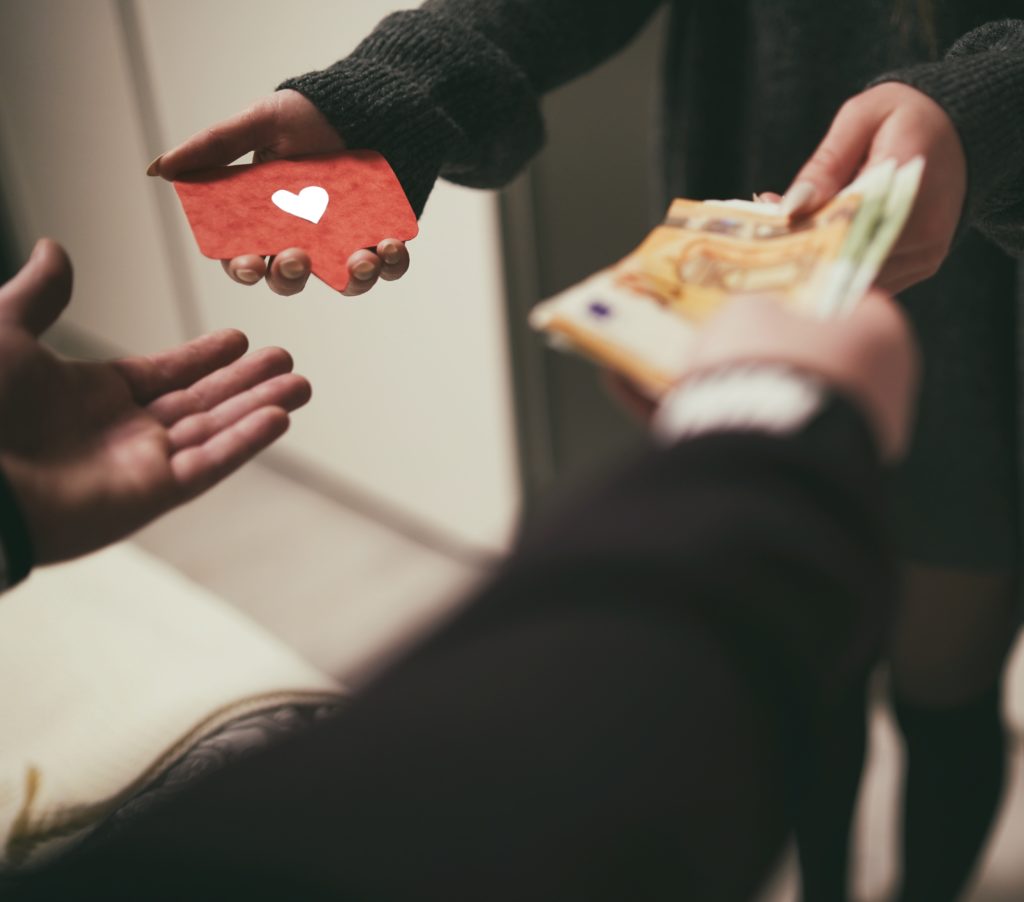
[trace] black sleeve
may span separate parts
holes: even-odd
[[[123,831],[45,872],[4,887],[5,899],[97,897],[107,899],[318,899],[471,902],[600,902],[750,898],[774,862],[793,823],[792,790],[800,781],[799,753],[818,715],[862,685],[876,651],[894,585],[881,529],[882,475],[868,430],[851,406],[835,400],[798,434],[786,437],[734,433],[703,436],[642,458],[529,538],[500,574],[452,621],[376,681],[340,717],[209,777]]]
[[[968,195],[965,207],[965,224],[973,226],[1013,255],[1024,256],[1024,19],[991,22],[966,34],[955,43],[942,61],[915,66],[883,76],[874,83],[897,80],[920,90],[941,105],[953,121],[962,140],[968,164]]]
[[[618,603],[621,594],[600,588],[615,584],[645,603],[687,606],[714,624],[719,633],[767,671],[789,680],[792,692],[813,692],[812,705],[845,691],[877,648],[892,598],[892,573],[884,509],[883,472],[872,435],[850,402],[833,396],[827,407],[798,434],[786,438],[755,432],[723,432],[681,442],[670,450],[648,457],[588,495],[527,541],[504,579],[522,594],[538,594],[547,579],[555,579],[582,606],[604,596]]]
[[[420,9],[390,14],[349,56],[327,69],[285,80],[279,87],[296,89],[314,102],[351,147],[376,149],[389,160],[418,216],[438,175],[471,187],[497,187],[512,179],[543,143],[543,125],[538,104],[539,95],[600,63],[625,45],[662,0],[429,0]]]
[[[14,586],[26,577],[34,565],[34,555],[31,540],[20,508],[1,467],[0,470],[0,592]]]

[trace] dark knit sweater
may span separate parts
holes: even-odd
[[[1024,21],[1005,18],[1021,8],[1009,0],[935,0],[930,21],[921,20],[911,0],[670,0],[663,88],[662,151],[664,197],[744,197],[755,191],[784,190],[821,139],[842,102],[875,82],[898,79],[927,93],[947,111],[962,137],[968,163],[968,195],[958,243],[937,275],[901,295],[923,346],[926,374],[911,453],[896,484],[894,515],[903,553],[923,563],[1003,569],[1017,559],[1018,473],[1016,434],[1015,312],[1016,266],[1004,252],[1024,254]],[[629,42],[660,5],[660,0],[428,0],[420,9],[389,15],[344,61],[282,83],[310,97],[352,146],[376,148],[389,159],[419,214],[437,177],[476,187],[498,187],[512,178],[544,143],[539,96],[602,62]],[[615,109],[608,109],[608,130],[616,128]]]
[[[945,107],[961,134],[969,162],[970,221],[1016,253],[1024,249],[1024,20],[985,21],[1010,14],[1010,2],[939,3],[934,24],[941,61],[929,63],[928,28],[918,20],[895,22],[891,0],[821,3],[816,0],[673,0],[665,93],[665,154],[668,192],[693,196],[743,196],[752,190],[783,189],[822,135],[842,101],[875,80],[900,80],[923,91]],[[312,99],[352,146],[378,148],[392,163],[418,212],[438,176],[473,187],[496,187],[508,182],[543,144],[543,125],[537,101],[541,94],[590,69],[623,47],[661,4],[658,0],[428,0],[421,9],[388,15],[349,57],[329,68],[283,82]]]

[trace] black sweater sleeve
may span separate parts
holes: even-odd
[[[341,716],[203,779],[122,831],[42,872],[0,886],[5,899],[52,899],[82,895],[104,899],[251,898],[580,902],[685,898],[747,898],[781,849],[793,815],[783,786],[799,784],[800,750],[820,717],[861,687],[879,645],[895,582],[881,531],[882,472],[864,421],[847,403],[834,401],[799,433],[783,437],[741,432],[709,434],[640,459],[585,496],[524,543],[505,568],[457,617],[377,680]]]
[[[965,207],[965,224],[972,225],[1013,255],[1024,256],[1024,19],[988,23],[959,38],[942,61],[915,66],[886,75],[875,81],[899,81],[919,89],[940,104],[951,118],[963,142],[968,165],[968,195]]]
[[[788,696],[801,695],[809,710],[848,691],[852,681],[861,677],[878,646],[892,600],[893,576],[884,519],[884,477],[875,444],[860,414],[845,400],[833,397],[826,408],[796,435],[781,437],[754,432],[722,432],[682,442],[615,476],[526,542],[506,578],[512,585],[526,579],[538,594],[548,578],[562,586],[559,592],[585,606],[629,596],[653,607],[687,606],[713,625],[716,632],[762,671],[783,682]]]
[[[538,104],[539,95],[596,65],[626,45],[662,0],[429,0],[420,9],[390,14],[348,57],[326,69],[286,80],[278,87],[299,90],[319,108],[351,147],[376,149],[389,160],[418,216],[438,175],[470,187],[496,187],[508,182],[543,144],[543,125]]]

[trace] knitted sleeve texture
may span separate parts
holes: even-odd
[[[874,82],[899,81],[918,89],[939,103],[951,118],[961,138],[968,163],[968,194],[965,206],[966,224],[972,225],[1013,255],[1024,256],[1024,20],[1006,20],[983,25],[960,38],[941,61],[918,65],[882,76]]]
[[[278,87],[298,90],[320,109],[350,147],[376,149],[388,159],[418,216],[438,175],[470,187],[496,187],[510,181],[543,144],[544,132],[539,106],[540,94],[591,68],[625,45],[659,4],[659,0],[637,0],[631,3],[601,0],[429,0],[422,8],[388,15],[351,55],[328,68],[286,80]]]

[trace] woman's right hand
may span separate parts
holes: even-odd
[[[190,171],[229,164],[251,151],[256,164],[279,158],[345,150],[345,142],[311,101],[295,90],[284,89],[262,98],[241,113],[201,131],[174,148],[160,155],[148,168],[147,174],[173,180]],[[257,254],[248,254],[221,261],[225,272],[239,284],[253,285],[265,278],[271,290],[280,295],[294,295],[304,288],[310,274],[311,260],[303,248],[288,248],[268,260]],[[349,258],[350,282],[343,293],[347,296],[362,295],[380,279],[388,281],[399,279],[409,268],[409,256],[404,242],[389,237],[375,247],[357,251]]]

